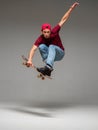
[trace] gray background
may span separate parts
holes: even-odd
[[[40,34],[40,26],[45,22],[49,22],[52,26],[56,25],[64,14],[68,9],[74,2],[73,0],[40,0],[42,1],[36,0],[0,0],[0,102],[11,102],[32,103],[30,104],[39,103],[45,104],[54,103],[58,103],[64,104],[71,103],[76,104],[74,103],[85,104],[93,104],[98,105],[98,18],[97,14],[98,6],[98,0],[80,0],[80,5],[72,13],[69,19],[64,25],[61,30],[60,35],[66,50],[66,55],[61,62],[56,62],[53,74],[53,80],[48,80],[43,81],[36,78],[36,71],[32,70],[33,69],[28,69],[22,66],[22,62],[21,55],[23,54],[27,56],[31,47],[33,43]],[[34,60],[35,65],[39,66],[43,65],[39,52],[37,51],[35,55]]]

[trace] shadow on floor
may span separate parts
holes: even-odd
[[[36,116],[45,117],[51,118],[53,116],[51,114],[43,110],[36,108],[35,108],[31,107],[33,108],[21,106],[17,106],[15,107],[7,107],[3,109],[5,109],[16,112],[26,114],[32,115]]]
[[[37,104],[31,103],[25,104],[25,106],[32,107],[42,108],[48,110],[54,110],[65,109],[70,107],[74,107],[78,105],[76,104],[69,103],[65,102],[67,103],[57,102],[45,102]]]
[[[12,105],[14,104],[10,104],[7,106],[8,105],[4,106],[3,105],[3,109],[5,109],[16,112],[26,114],[37,116],[42,117],[53,118],[54,113],[58,112],[60,110],[64,109],[68,109],[68,108],[76,106],[74,103],[74,105],[72,104],[65,103],[67,104],[63,103],[59,103],[53,102],[55,103],[51,102],[53,103],[47,102],[43,102],[45,103],[40,103],[36,104],[32,103],[22,104],[18,105],[20,104],[16,104]]]

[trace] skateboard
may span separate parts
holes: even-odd
[[[36,66],[29,66],[31,67],[37,71],[38,73],[37,78],[42,78],[40,79],[45,80],[45,78],[52,79],[51,77],[47,75],[43,75],[42,73],[38,71]],[[23,63],[22,64],[26,66],[27,66],[27,63],[28,59],[23,55],[22,54]]]

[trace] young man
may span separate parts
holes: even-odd
[[[37,39],[33,45],[30,51],[27,64],[27,67],[34,66],[32,60],[33,57],[38,47],[40,52],[40,53],[42,57],[43,61],[45,61],[46,65],[46,66],[41,68],[37,68],[37,70],[45,75],[51,76],[51,72],[53,71],[53,66],[55,61],[59,61],[63,58],[65,54],[64,47],[60,38],[59,33],[60,30],[63,24],[66,22],[70,15],[73,10],[79,3],[75,2],[64,15],[58,24],[52,29],[51,30],[51,25],[47,23],[43,24],[41,28],[41,31],[42,33]]]

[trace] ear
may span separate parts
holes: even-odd
[[[43,34],[43,31],[41,29],[41,34]]]
[[[43,31],[41,31],[41,35],[44,36]]]

